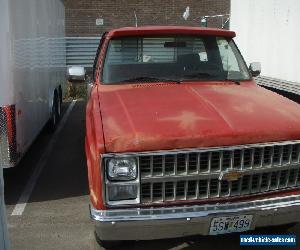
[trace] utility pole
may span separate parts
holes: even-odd
[[[138,27],[138,19],[136,13],[136,11],[134,11],[135,23],[135,27]]]
[[[3,169],[1,165],[0,167],[0,250],[8,250],[10,249],[9,246],[8,236],[7,225],[5,208],[4,193],[4,188]]]

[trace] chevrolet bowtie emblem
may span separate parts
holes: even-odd
[[[244,172],[235,170],[227,170],[229,171],[222,172],[219,177],[220,182],[222,180],[231,181],[235,181],[244,176],[245,174]]]

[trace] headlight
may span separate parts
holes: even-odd
[[[108,193],[109,201],[117,201],[128,200],[132,200],[137,198],[138,190],[138,186],[135,184],[132,184],[128,185],[108,185],[107,189]]]
[[[131,181],[136,179],[137,177],[137,166],[136,159],[134,158],[121,158],[119,159],[112,159],[108,160],[107,165],[107,175],[109,180],[114,181]]]
[[[140,189],[138,163],[138,159],[134,157],[121,157],[109,158],[104,159],[105,169],[105,184],[106,200],[107,204],[112,206],[131,205],[140,203]]]

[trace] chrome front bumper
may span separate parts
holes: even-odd
[[[253,215],[253,219],[251,229],[259,227],[279,225],[300,222],[300,194],[291,196],[272,198],[260,200],[232,203],[222,204],[157,208],[138,208],[103,210],[96,210],[91,205],[90,209],[91,217],[96,223],[96,230],[98,237],[102,240],[145,240],[180,237],[194,235],[208,235],[211,221],[215,217],[219,216],[242,215],[249,214]]]

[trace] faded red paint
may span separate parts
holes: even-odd
[[[101,154],[108,152],[132,152],[218,146],[237,145],[264,142],[271,142],[300,139],[300,106],[292,101],[256,85],[254,81],[242,81],[240,85],[230,82],[185,82],[181,84],[160,83],[114,85],[101,85],[101,76],[102,64],[108,42],[114,36],[146,35],[159,34],[201,34],[234,37],[236,33],[224,30],[182,27],[147,27],[145,28],[126,28],[110,31],[107,36],[101,51],[94,86],[87,105],[86,120],[86,151],[91,202],[96,209],[105,209],[102,186],[103,175],[102,177]]]
[[[86,110],[86,132],[85,147],[87,160],[88,174],[90,194],[91,201],[93,205],[99,209],[103,209],[103,201],[101,183],[102,183],[101,160],[101,154],[105,152],[104,149],[104,142],[102,126],[102,121],[100,113],[100,109],[98,95],[97,87],[95,86],[92,91]]]
[[[238,85],[231,83],[223,84],[219,82],[187,82],[161,87],[154,84],[141,88],[136,88],[132,85],[117,89],[110,85],[99,85],[99,90],[105,142],[105,148],[107,152],[128,152],[191,148],[218,146],[238,145],[263,142],[271,142],[300,139],[300,106],[283,97],[256,85],[254,81],[246,81]]]

